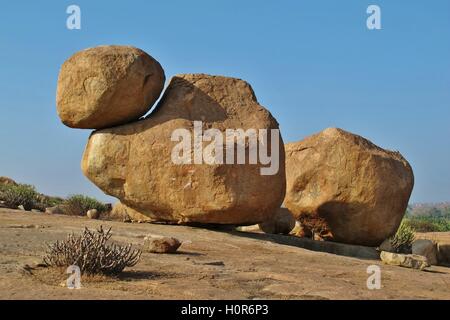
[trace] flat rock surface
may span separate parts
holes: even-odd
[[[296,241],[284,241],[287,236],[281,236],[235,232],[223,232],[190,227],[149,224],[130,224],[59,215],[40,214],[0,208],[0,299],[260,299],[450,299],[450,268],[432,266],[427,272],[385,265],[379,260],[366,260],[313,251],[295,246]],[[70,290],[60,285],[68,278],[63,270],[38,267],[29,267],[41,262],[45,243],[64,239],[69,232],[81,233],[84,227],[95,228],[101,225],[107,227],[112,226],[113,234],[112,240],[121,243],[132,243],[139,247],[148,233],[179,238],[183,243],[177,254],[161,255],[143,252],[141,260],[135,267],[127,269],[119,278],[98,277],[90,279],[82,278],[82,289]],[[381,290],[367,290],[366,283],[368,275],[366,271],[369,265],[378,265],[381,269]],[[10,227],[34,225],[42,228]]]

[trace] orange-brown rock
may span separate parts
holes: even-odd
[[[329,128],[302,141],[286,145],[286,167],[287,185],[285,205],[306,227],[312,221],[321,226],[315,232],[327,235],[326,239],[353,244],[376,246],[395,233],[406,211],[407,205],[413,188],[414,180],[412,168],[399,152],[394,152],[382,149],[362,137],[339,129]]]
[[[17,184],[13,179],[6,177],[1,176],[0,179],[0,185],[17,185]]]
[[[263,232],[271,234],[289,234],[293,230],[296,225],[296,221],[292,214],[288,209],[284,208],[278,208],[270,219],[259,224],[259,227]]]
[[[110,213],[110,217],[114,219],[125,220],[129,219],[129,220],[137,222],[149,222],[153,221],[152,219],[133,209],[128,207],[120,202],[117,202],[113,207]]]
[[[267,220],[281,204],[284,198],[285,188],[284,147],[281,137],[277,135],[279,159],[279,170],[273,175],[261,175],[261,169],[269,166],[259,163],[250,165],[247,156],[245,164],[194,164],[175,164],[172,160],[172,150],[179,142],[172,141],[172,133],[177,129],[185,129],[192,134],[194,121],[201,121],[204,129],[218,129],[222,134],[227,129],[268,129],[278,129],[278,124],[268,111],[259,104],[250,85],[244,81],[232,78],[198,74],[194,75],[180,75],[173,78],[155,110],[147,119],[118,127],[96,131],[90,137],[83,156],[82,165],[83,174],[106,193],[120,199],[123,204],[159,221],[182,223],[239,224],[255,224]],[[272,144],[268,143],[269,151]]]
[[[97,129],[123,124],[136,120],[148,112],[159,96],[164,86],[165,78],[164,71],[158,62],[142,50],[127,46],[102,46],[84,50],[75,54],[64,63],[59,74],[57,90],[57,109],[59,116],[64,124],[72,128]]]

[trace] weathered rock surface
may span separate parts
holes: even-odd
[[[437,255],[438,255],[437,249],[437,245],[430,240],[422,239],[417,239],[419,240],[415,240],[412,244],[412,254],[418,255],[426,257],[430,265],[437,265],[438,263]]]
[[[175,253],[182,243],[178,239],[170,237],[159,236],[153,235],[149,235],[144,238],[144,250],[153,253]]]
[[[256,225],[240,226],[236,227],[236,229],[234,230],[241,232],[260,232],[261,230],[258,224],[254,224]]]
[[[440,264],[445,265],[450,267],[450,241],[446,241],[448,242],[438,242],[437,247],[438,245],[438,260]]]
[[[436,245],[437,249],[437,256],[438,264],[441,265],[450,267],[450,232],[433,232],[429,233],[416,233],[416,239],[425,239],[430,240]]]
[[[73,128],[86,128],[96,129],[114,126],[136,120],[148,112],[159,96],[164,86],[165,78],[164,72],[161,66],[157,61],[140,49],[126,46],[102,46],[84,50],[75,54],[64,63],[59,74],[57,93],[57,109],[59,116],[64,124]]]
[[[313,236],[311,229],[307,228],[304,227],[300,222],[301,221],[295,221],[295,225],[293,229],[290,233],[292,235],[302,238],[312,238]]]
[[[143,234],[155,234],[172,237],[183,240],[179,255],[163,254],[142,254],[139,264],[124,276],[104,281],[90,281],[85,289],[79,290],[75,294],[77,299],[94,300],[99,298],[116,300],[131,299],[231,300],[260,299],[306,300],[315,299],[340,300],[383,299],[431,300],[450,299],[450,268],[432,266],[429,272],[413,272],[414,270],[382,264],[374,247],[374,257],[368,256],[369,260],[350,258],[341,255],[337,250],[331,254],[311,250],[328,251],[316,246],[336,247],[342,244],[333,242],[320,242],[282,235],[223,232],[189,227],[148,224],[144,226],[110,221],[107,226],[113,229],[112,242],[143,244]],[[43,221],[41,216],[8,209],[0,209],[0,241],[2,253],[0,257],[0,300],[21,299],[74,299],[74,294],[57,287],[58,282],[67,277],[48,268],[39,268],[32,271],[33,275],[24,276],[19,270],[25,264],[34,265],[42,262],[42,257],[45,253],[44,243],[66,238],[68,233],[78,233],[86,227],[96,230],[103,222],[64,215],[50,215],[45,217],[46,229],[28,229],[7,227],[13,224],[27,224],[42,225]],[[368,265],[381,265],[381,278],[382,290],[367,290],[365,283],[370,275],[366,273]],[[207,264],[207,263],[223,261],[226,267]],[[270,286],[272,294],[263,290]],[[350,244],[345,247],[358,247]],[[279,290],[273,287],[279,285]]]
[[[275,175],[262,175],[259,169],[271,166],[260,164],[249,164],[247,156],[246,164],[173,164],[171,155],[173,148],[181,142],[171,142],[172,134],[176,129],[185,129],[192,134],[193,130],[193,121],[202,121],[203,129],[210,128],[219,129],[223,134],[226,129],[278,129],[278,124],[268,111],[259,105],[252,89],[248,83],[238,79],[198,74],[174,76],[155,111],[145,120],[113,128],[96,131],[90,137],[83,156],[82,165],[83,174],[106,193],[120,199],[122,203],[156,220],[180,223],[255,224],[267,220],[282,203],[285,191],[284,145],[280,135],[279,140],[279,169]],[[268,151],[272,147],[268,138]],[[211,142],[204,143],[207,147]]]
[[[382,149],[360,136],[335,128],[329,128],[302,141],[286,145],[286,167],[287,185],[285,205],[304,226],[311,224],[321,226],[315,232],[320,234],[322,238],[346,243],[373,246],[377,246],[396,232],[405,213],[414,182],[413,172],[409,164],[399,153]]]
[[[289,234],[294,228],[296,224],[295,219],[292,214],[288,209],[284,208],[278,208],[275,213],[270,219],[259,224],[259,228],[265,233],[278,234]]]
[[[128,219],[135,222],[148,222],[155,221],[149,217],[144,215],[133,209],[129,207],[128,207],[120,202],[117,202],[113,207],[111,213],[110,211],[110,216],[115,219],[124,220]]]
[[[422,270],[430,266],[430,265],[426,257],[418,255],[410,254],[400,254],[382,251],[380,255],[381,260],[385,263],[391,265],[399,266]]]

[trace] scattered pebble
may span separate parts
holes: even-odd
[[[144,238],[144,250],[148,252],[155,253],[175,253],[182,243],[178,239],[170,237],[159,236],[153,235],[149,235]]]
[[[98,210],[94,209],[92,209],[87,211],[87,217],[90,219],[97,219],[99,218],[99,214]]]

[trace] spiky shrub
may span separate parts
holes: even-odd
[[[49,266],[60,267],[67,267],[73,265],[77,265],[80,269],[81,273],[92,275],[97,274],[116,275],[122,272],[125,267],[132,267],[140,260],[141,251],[137,249],[132,249],[132,245],[121,246],[113,243],[109,244],[108,242],[111,236],[111,228],[105,231],[102,226],[97,230],[92,231],[86,228],[82,234],[78,236],[73,234],[69,234],[66,240],[47,245],[47,252],[44,258],[44,262]]]
[[[400,253],[411,253],[412,248],[412,244],[415,238],[415,233],[414,229],[411,228],[405,220],[403,220],[397,232],[394,236],[390,238],[390,242],[395,252]]]
[[[93,198],[87,196],[81,195],[72,195],[64,201],[65,209],[66,214],[71,215],[85,215],[88,210],[95,209],[100,213],[107,211],[107,206],[99,201]]]
[[[39,195],[35,189],[35,187],[31,185],[23,184],[13,185],[5,185],[1,187],[0,191],[0,195],[3,200],[8,207],[15,208],[22,204],[25,210],[29,210],[33,209],[35,205],[38,201],[38,197]]]

